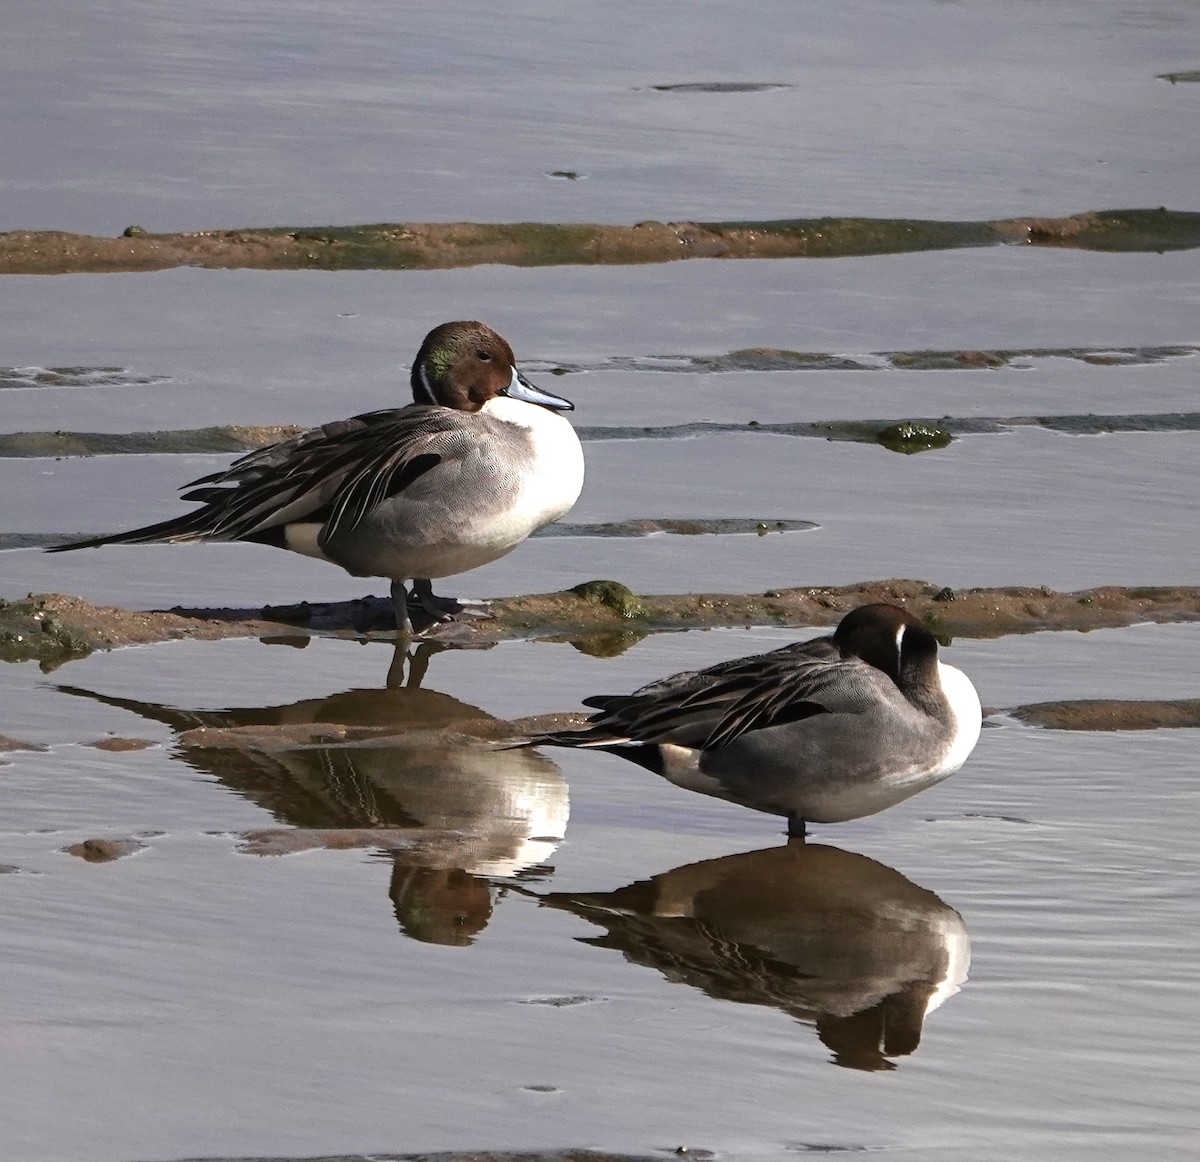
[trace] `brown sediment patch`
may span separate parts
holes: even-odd
[[[166,377],[134,373],[125,367],[76,365],[45,367],[35,366],[13,367],[0,367],[0,389],[63,388],[97,388],[121,386],[148,386],[166,382]]]
[[[119,239],[52,231],[12,231],[0,234],[0,273],[43,273],[142,271],[184,266],[226,269],[442,269],[487,264],[523,266],[656,263],[696,257],[717,258],[836,257],[995,245],[1003,242],[1110,250],[1162,251],[1200,246],[1200,213],[1162,209],[1098,210],[1057,218],[1031,217],[969,222],[851,217],[714,222],[642,222],[635,225],[528,223],[387,223],[355,226],[259,228],[156,234],[131,226]]]
[[[125,433],[74,432],[64,430],[15,432],[0,435],[0,456],[20,458],[74,457],[100,455],[218,454],[246,452],[296,435],[304,429],[297,426],[256,426],[223,425],[205,428]]]
[[[884,600],[909,607],[942,637],[988,637],[1050,629],[1079,630],[1130,625],[1139,622],[1200,621],[1200,586],[1125,587],[1111,586],[1064,594],[1045,587],[1012,587],[953,590],[916,580],[883,580],[839,586],[806,586],[772,589],[760,594],[635,594],[617,581],[590,582],[567,591],[500,599],[492,603],[493,620],[432,626],[425,635],[430,641],[480,645],[509,639],[576,638],[598,641],[633,640],[644,632],[725,626],[826,626],[857,605]],[[305,634],[393,638],[391,600],[374,597],[345,602],[245,609],[183,609],[142,611],[92,605],[78,597],[43,593],[16,601],[0,601],[0,660],[39,660],[46,670],[98,649],[173,640],[279,636],[282,624],[295,639]]]
[[[111,736],[97,739],[91,742],[81,744],[87,747],[108,752],[121,753],[144,750],[157,745],[153,740]]]
[[[91,838],[61,849],[66,853],[81,858],[90,863],[104,863],[111,862],[145,849],[146,845],[133,838]]]
[[[49,749],[46,745],[30,743],[0,734],[0,753],[22,751],[42,752]]]
[[[1200,699],[1147,701],[1100,699],[1043,702],[1014,708],[1007,712],[1022,722],[1051,729],[1093,731],[1126,731],[1200,727]]]

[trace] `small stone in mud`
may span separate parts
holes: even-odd
[[[66,853],[79,857],[90,863],[101,863],[110,862],[144,849],[146,845],[132,838],[117,839],[91,838],[62,849]]]
[[[916,422],[902,422],[887,426],[876,434],[876,441],[890,450],[906,454],[911,454],[928,450],[944,448],[951,443],[952,436],[944,427]]]
[[[944,587],[934,594],[931,600],[935,602],[950,602],[955,601],[956,597],[953,589],[949,587]]]
[[[645,610],[641,599],[626,586],[616,581],[597,579],[573,587],[570,591],[586,602],[603,606],[614,611],[624,618],[631,619],[644,615]]]
[[[111,752],[124,752],[142,750],[156,745],[153,740],[111,736],[98,739],[81,745],[96,749]]]

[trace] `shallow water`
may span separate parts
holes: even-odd
[[[995,711],[963,772],[884,815],[819,830],[808,853],[785,849],[777,820],[684,792],[603,753],[486,752],[421,730],[575,708],[581,699],[814,633],[750,628],[650,636],[616,658],[530,641],[435,654],[419,689],[385,689],[392,648],[343,640],[182,642],[97,654],[47,674],[31,663],[0,666],[0,1036],[0,1155],[26,1162],[88,1162],[588,1146],[653,1155],[684,1145],[746,1160],[878,1148],[901,1160],[1189,1158],[1196,1138],[1196,730],[1060,731],[1023,726],[1005,711],[1050,699],[1198,697],[1195,624],[957,641],[945,650]],[[1181,0],[962,4],[787,4],[646,6],[291,4],[146,4],[56,0],[9,14],[0,47],[1,228],[148,229],[426,219],[621,221],[843,214],[985,217],[1127,205],[1195,209],[1197,87],[1161,79],[1193,71],[1197,9]],[[1130,365],[1103,352],[1200,344],[1200,252],[1110,254],[1011,247],[840,260],[696,261],[641,267],[330,273],[205,272],[0,278],[1,372],[0,432],[184,430],[223,424],[310,424],[403,401],[408,363],[426,329],[450,317],[483,317],[509,336],[532,378],[575,400],[580,427],[1195,414],[1195,353]],[[587,442],[588,484],[571,522],[661,518],[815,521],[818,529],[764,535],[543,538],[452,586],[477,596],[550,590],[607,575],[643,591],[754,590],[910,575],[950,586],[1196,582],[1197,431],[1081,435],[1013,426],[906,458],[878,446],[747,432]],[[52,557],[31,549],[0,551],[0,597],[54,589],[132,608],[332,600],[383,588],[264,548],[122,548]],[[178,512],[174,488],[228,458],[192,455],[0,459],[0,537],[111,531]],[[849,369],[709,371],[701,359],[759,346],[848,357]],[[903,370],[878,353],[1016,351],[1006,366]],[[137,839],[137,853],[95,864],[63,850],[91,838]]]
[[[1098,8],[1067,0],[1031,4],[1016,0],[967,5],[918,0],[899,11],[885,0],[814,4],[800,14],[788,0],[752,0],[733,13],[724,4],[620,4],[604,13],[538,0],[513,6],[348,0],[333,9],[312,0],[287,5],[201,0],[177,10],[147,0],[50,0],[11,13],[0,53],[0,102],[8,112],[4,128],[3,229],[67,229],[116,234],[134,222],[150,230],[395,221],[602,221],[842,214],[976,218],[1128,206],[1194,207],[1196,89],[1160,77],[1194,70],[1197,12],[1189,0],[1124,0]],[[778,85],[766,91],[658,91],[657,85]]]
[[[559,824],[571,803],[565,841],[543,843],[506,868],[450,842],[407,857],[320,850],[283,858],[239,854],[236,833],[267,827],[407,825],[471,772],[450,754],[437,783],[421,777],[422,751],[327,747],[244,753],[173,741],[194,724],[321,720],[406,722],[405,702],[429,723],[479,711],[503,716],[571,706],[580,695],[792,639],[792,632],[757,630],[652,637],[617,659],[595,659],[562,645],[517,644],[433,656],[421,690],[381,690],[390,648],[319,640],[302,652],[253,642],[185,643],[101,654],[51,676],[14,664],[0,674],[27,741],[50,748],[6,755],[4,860],[22,873],[5,877],[7,986],[0,1008],[14,1070],[4,1085],[6,1139],[19,1157],[142,1157],[462,1147],[465,1142],[551,1148],[567,1142],[646,1152],[687,1142],[737,1157],[784,1156],[796,1147],[883,1148],[913,1159],[950,1147],[981,1157],[1121,1157],[1139,1148],[1182,1158],[1194,1133],[1187,1096],[1194,1059],[1193,924],[1194,731],[1079,734],[1032,729],[996,718],[966,769],[942,786],[881,816],[819,831],[811,856],[787,857],[776,820],[679,791],[607,755],[554,751],[536,765]],[[954,643],[947,658],[971,672],[988,704],[1058,696],[1161,696],[1195,655],[1196,626],[1149,627]],[[109,865],[90,865],[59,850],[91,835],[139,836],[147,849]],[[149,740],[149,749],[120,753],[80,746],[107,734]],[[474,767],[480,795],[500,777],[528,787],[525,764],[506,777],[493,763]],[[699,921],[637,919],[639,897],[667,918],[700,907]],[[603,894],[654,880],[617,898],[623,910],[602,924]],[[71,1107],[48,1119],[42,1094],[73,1092]],[[891,1056],[879,1056],[879,1022],[892,1030]],[[474,820],[486,830],[509,826],[485,809]],[[912,1025],[931,993],[940,1004]]]
[[[900,350],[1106,350],[1193,342],[1200,287],[1199,254],[1109,255],[1000,249],[823,262],[691,262],[657,267],[332,274],[176,271],[155,274],[7,280],[22,341],[12,366],[116,365],[152,382],[6,390],[3,425],[10,431],[181,429],[220,423],[312,423],[402,400],[405,369],[426,323],[455,314],[479,314],[508,332],[543,380],[576,401],[580,428],[672,425],[687,419],[740,424],[879,419],[1193,413],[1195,354],[1132,366],[1089,363],[1073,356],[1030,355],[999,368],[707,372],[611,368],[554,377],[549,368],[659,355],[708,355],[761,346],[857,355]],[[739,591],[915,575],[943,585],[1042,584],[1071,589],[1100,584],[1190,582],[1200,559],[1189,530],[1197,493],[1194,431],[1077,436],[1019,427],[959,438],[947,449],[904,458],[877,447],[743,432],[686,439],[588,442],[588,483],[571,520],[584,523],[660,517],[813,520],[817,532],[712,538],[582,539],[542,540],[466,579],[474,595],[555,589],[608,575],[646,592],[692,588]],[[276,602],[361,596],[370,586],[303,559],[281,572],[273,551],[213,546],[195,552],[149,547],[50,558],[32,550],[0,555],[0,582],[6,590],[63,589],[97,600],[153,605]],[[228,459],[192,456],[0,460],[3,493],[38,498],[7,515],[5,534],[71,534],[121,528],[178,513],[175,489]],[[697,486],[696,456],[717,469]],[[421,318],[398,324],[409,304],[420,304]],[[719,338],[700,319],[721,318]]]

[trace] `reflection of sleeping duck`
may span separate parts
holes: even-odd
[[[583,938],[586,943],[619,950],[629,962],[656,968],[669,980],[697,987],[715,998],[776,1007],[798,1019],[811,1022],[839,1065],[868,1070],[894,1068],[888,1058],[911,1054],[919,1044],[925,1016],[960,988],[969,966],[969,943],[962,917],[939,898],[888,867],[866,857],[832,847],[794,842],[781,846],[688,865],[606,894],[549,893],[540,897],[545,904],[572,912],[608,930],[602,936]]]
[[[564,835],[569,812],[568,788],[555,763],[530,750],[494,750],[455,728],[486,732],[490,716],[443,693],[412,687],[347,691],[285,706],[195,712],[62,686],[64,690],[168,724],[179,733],[178,758],[270,812],[288,831],[254,832],[245,850],[271,855],[319,846],[384,848],[396,863],[390,892],[404,930],[419,939],[464,944],[490,917],[492,890],[486,879],[526,875],[549,858]]]

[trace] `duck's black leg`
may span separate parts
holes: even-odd
[[[807,834],[805,820],[794,813],[789,813],[787,817],[787,836],[790,841],[797,840],[803,843]]]

